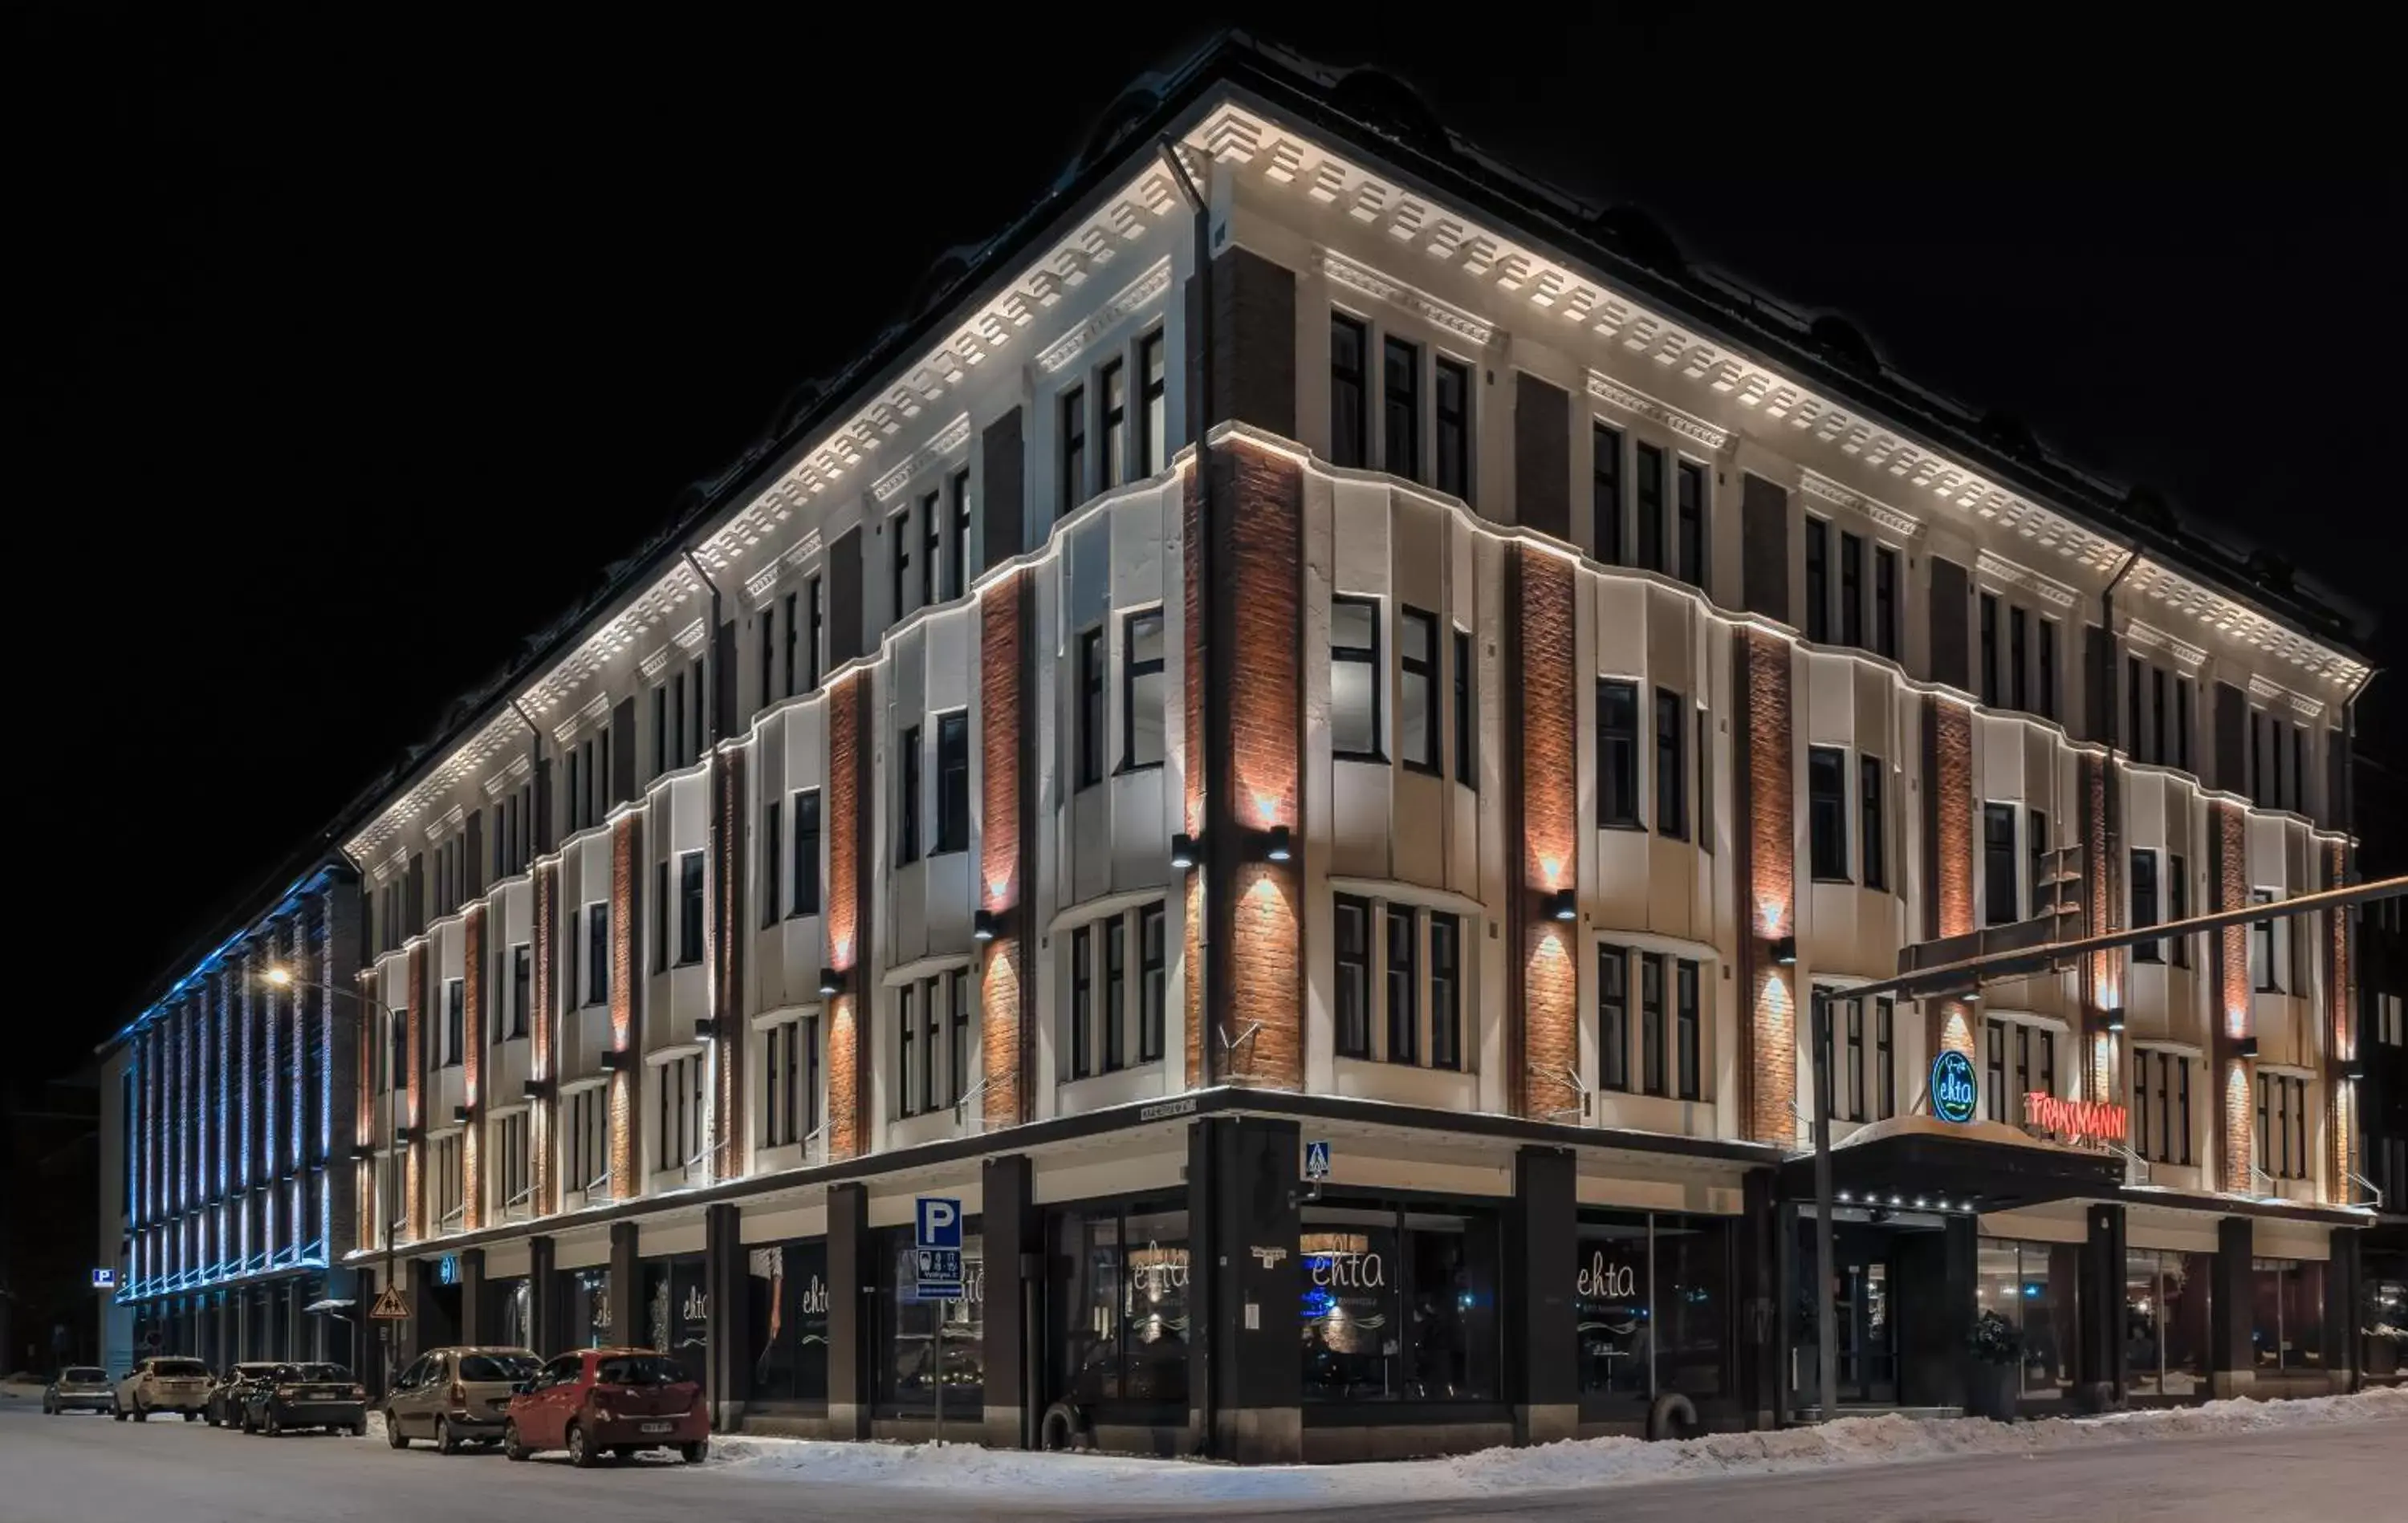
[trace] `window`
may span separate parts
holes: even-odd
[[[1105,768],[1105,710],[1104,631],[1099,627],[1082,632],[1078,637],[1077,657],[1078,690],[1078,786],[1082,789],[1101,782]]]
[[[1419,399],[1420,352],[1417,346],[1388,336],[1383,342],[1383,469],[1415,482],[1424,479],[1419,446]]]
[[[1152,1062],[1164,1057],[1167,1030],[1167,918],[1165,906],[1157,903],[1140,911],[1140,975],[1139,1062]]]
[[[1810,642],[1820,644],[1828,641],[1829,591],[1828,546],[1830,527],[1825,520],[1810,515],[1805,519],[1805,634]]]
[[[589,904],[586,909],[586,942],[587,961],[586,1004],[601,1004],[608,1000],[609,988],[610,947],[609,906],[605,901]]]
[[[2038,713],[2054,720],[2058,711],[2057,662],[2058,620],[2043,617],[2039,622],[2038,658],[2039,671]]]
[[[897,1046],[896,1090],[898,1115],[906,1118],[918,1115],[920,1088],[915,1081],[917,1063],[915,1057],[918,1032],[917,997],[920,989],[916,984],[905,983],[896,989]]]
[[[2174,764],[2186,772],[2191,771],[2191,741],[2194,678],[2184,676],[2177,679],[2175,691],[2176,705]]]
[[[1054,1319],[1050,1356],[1058,1380],[1048,1388],[1092,1410],[1121,1401],[1182,1405],[1186,1401],[1191,1242],[1183,1197],[1164,1201],[1062,1209],[1051,1228],[1053,1262],[1064,1267],[1068,1279],[1060,1288],[1066,1314]]]
[[[1705,477],[1702,466],[1684,459],[1676,463],[1677,576],[1684,583],[1702,589],[1705,584],[1706,566],[1705,515]]]
[[[2257,1148],[2260,1171],[2276,1179],[2305,1180],[2310,1174],[2307,1148],[2307,1081],[2302,1077],[2278,1074],[2259,1073]]]
[[[933,605],[938,600],[939,577],[941,561],[943,519],[939,509],[939,494],[932,490],[921,499],[922,554],[919,594],[922,606]]]
[[[1876,1119],[1887,1119],[1896,1113],[1895,1027],[1895,1010],[1893,999],[1885,996],[1875,1000],[1876,1035],[1876,1064],[1878,1104]]]
[[[760,617],[760,708],[766,709],[776,697],[777,609],[773,603],[765,608]]]
[[[2028,808],[2025,813],[2025,842],[2028,876],[2029,916],[2033,918],[2054,913],[2057,905],[2059,890],[2050,880],[2054,874],[2048,816],[2044,812]]]
[[[1472,383],[1469,366],[1442,356],[1436,361],[1435,413],[1436,434],[1436,487],[1466,502],[1469,493],[1469,400]]]
[[[948,974],[948,1009],[951,1037],[947,1068],[950,1104],[961,1105],[971,1091],[968,1083],[972,1061],[971,1042],[972,1018],[975,1008],[969,971],[962,967]]]
[[[1859,778],[1858,824],[1863,887],[1873,890],[1885,890],[1885,816],[1884,806],[1884,766],[1881,758],[1866,755],[1858,758]]]
[[[1163,332],[1158,329],[1140,338],[1139,351],[1142,406],[1139,452],[1135,474],[1146,477],[1163,469],[1167,462],[1167,435],[1166,367]]]
[[[783,651],[783,691],[786,696],[794,696],[797,690],[797,649],[799,642],[797,617],[798,599],[796,593],[789,592],[783,598],[784,622]]]
[[[1341,1056],[1368,1059],[1370,1055],[1369,922],[1370,907],[1367,901],[1340,894],[1334,900],[1335,1016],[1335,1051]]]
[[[2018,892],[2015,839],[2015,806],[2011,804],[1985,803],[1984,806],[1984,848],[1985,923],[1993,927],[2014,923],[2018,918]]]
[[[1429,918],[1430,1062],[1433,1067],[1448,1069],[1460,1068],[1461,1011],[1460,920],[1456,916],[1433,913]]]
[[[790,1146],[806,1141],[817,1131],[818,1058],[817,1017],[804,1016],[768,1027],[764,1034],[763,1097],[764,1146]]]
[[[922,981],[920,1002],[924,1021],[919,1078],[922,1113],[933,1112],[939,1108],[940,1040],[943,1034],[944,1018],[939,1007],[939,979],[931,978]]]
[[[2169,712],[2167,687],[2167,675],[2162,668],[2152,666],[2150,670],[2151,685],[2151,740],[2150,760],[2154,762],[2164,764],[2170,753],[2167,746],[2166,733]]]
[[[704,1059],[699,1053],[671,1060],[657,1069],[657,1133],[656,1172],[683,1171],[702,1155]]]
[[[2130,927],[2137,930],[2158,924],[2157,853],[2153,849],[2136,849],[2130,852],[2129,864]],[[2134,962],[2157,963],[2163,960],[2163,943],[2145,942],[2134,945],[2130,953]]]
[[[1073,931],[1071,938],[1070,1074],[1073,1079],[1087,1077],[1091,1069],[1091,1031],[1093,1013],[1092,982],[1092,928],[1082,926]]]
[[[2028,641],[2028,614],[2020,606],[2009,606],[2009,705],[2018,711],[2028,711],[2027,645]]]
[[[1874,628],[1875,648],[1884,657],[1895,660],[1899,657],[1898,623],[1898,552],[1890,547],[1877,545],[1874,553]]]
[[[1455,731],[1455,776],[1459,785],[1478,790],[1478,762],[1477,753],[1478,714],[1475,700],[1473,642],[1470,633],[1458,629],[1453,631],[1453,690]]]
[[[814,575],[807,583],[807,592],[810,619],[806,653],[808,672],[807,689],[816,691],[821,682],[821,654],[824,648],[824,605],[822,576]]]
[[[1304,1206],[1297,1243],[1302,1321],[1302,1401],[1310,1406],[1328,1402],[1492,1402],[1499,1388],[1497,1218],[1489,1212],[1351,1197]]]
[[[670,964],[671,954],[669,930],[670,895],[668,886],[669,863],[665,860],[654,863],[652,904],[653,917],[652,937],[653,952],[653,972],[665,971]]]
[[[532,1001],[532,964],[531,945],[523,943],[514,945],[511,949],[511,982],[509,1035],[512,1039],[528,1035],[528,1022]]]
[[[1849,881],[1845,787],[1846,753],[1837,747],[1813,747],[1809,748],[1810,847],[1813,877],[1818,881]]]
[[[765,928],[775,924],[781,917],[781,892],[786,867],[783,849],[780,802],[772,801],[764,805],[760,861],[760,893],[762,904],[762,924]]]
[[[1698,965],[1696,961],[1684,959],[1674,961],[1674,992],[1676,1098],[1693,1102],[1700,1098],[1700,1042]]]
[[[439,1225],[438,1231],[451,1229],[463,1216],[462,1136],[456,1133],[431,1139],[434,1206]],[[204,1367],[194,1364],[189,1373],[201,1374]]]
[[[449,979],[445,988],[445,1038],[442,1066],[453,1067],[462,1065],[466,1043],[465,1027],[465,979]]]
[[[1103,365],[1099,378],[1102,405],[1102,487],[1116,487],[1127,479],[1127,405],[1125,370],[1123,362],[1116,358]]]
[[[1864,641],[1862,587],[1864,543],[1860,535],[1843,531],[1841,537],[1840,579],[1840,607],[1841,643],[1851,648],[1862,648]]]
[[[1685,840],[1687,833],[1685,799],[1687,780],[1684,754],[1686,730],[1681,694],[1659,687],[1656,693],[1656,824],[1660,835]]]
[[[2130,1388],[2136,1394],[2186,1396],[2206,1391],[2213,1348],[2211,1301],[2215,1260],[2212,1253],[2131,1248],[2125,1252],[2123,1320]]]
[[[608,1085],[598,1085],[576,1091],[566,1098],[570,1115],[564,1140],[568,1188],[591,1193],[608,1185],[609,1178],[609,1157],[607,1145]]]
[[[892,619],[898,622],[910,610],[909,574],[911,562],[910,538],[910,510],[908,505],[891,517],[887,526],[891,534],[891,601]]]
[[[2142,664],[2137,658],[2128,658],[2126,665],[2126,695],[2127,705],[2125,736],[2126,749],[2136,762],[2151,760],[2142,754],[2141,748],[2143,737]]]
[[[1987,1102],[1990,1118],[2014,1124],[2023,1118],[2023,1097],[2033,1092],[2056,1095],[2055,1032],[2049,1029],[1993,1018],[1986,1022],[1990,1083]],[[2007,1064],[2012,1052],[2012,1069]]]
[[[1982,704],[1995,707],[1999,701],[1999,601],[1995,595],[1984,591],[1979,597],[1979,622],[1980,660],[1979,689]]]
[[[502,1215],[506,1219],[524,1210],[531,1196],[531,1187],[528,1113],[522,1111],[496,1117],[499,1132],[496,1182]]]
[[[1619,947],[1600,945],[1598,948],[1598,1034],[1599,1088],[1624,1093],[1630,1089],[1627,974],[1630,953]]]
[[[1126,927],[1125,918],[1116,916],[1104,926],[1105,988],[1104,1015],[1101,1047],[1101,1066],[1104,1073],[1115,1072],[1125,1066],[1125,1039],[1127,1002]]]
[[[1376,599],[1335,595],[1331,605],[1331,694],[1330,727],[1333,754],[1341,759],[1384,761],[1380,748],[1382,673],[1379,634],[1381,608]]]
[[[1386,1048],[1383,1056],[1387,1061],[1407,1064],[1418,1062],[1419,1005],[1416,973],[1417,954],[1416,918],[1412,909],[1390,905],[1385,912],[1386,951]]]
[[[818,789],[796,791],[793,796],[794,852],[792,865],[791,914],[797,916],[815,915],[820,911],[821,868],[821,796]]]
[[[1086,470],[1086,401],[1083,387],[1072,387],[1060,399],[1060,491],[1059,515],[1067,515],[1084,501]]]
[[[2249,959],[2252,988],[2260,992],[2283,992],[2283,987],[2278,961],[2280,945],[2276,931],[2276,921],[2271,918],[2252,922]],[[2272,903],[2274,896],[2271,890],[2252,890],[2253,904],[2267,904]]]
[[[896,829],[896,860],[898,866],[915,862],[921,855],[920,811],[924,805],[923,793],[922,733],[920,725],[906,726],[898,736]]]
[[[1603,678],[1598,683],[1597,714],[1598,769],[1598,823],[1601,828],[1640,829],[1637,685],[1627,679]]]
[[[1660,954],[1639,954],[1641,975],[1641,1068],[1643,1093],[1655,1096],[1667,1095],[1664,968],[1665,960]]]
[[[1331,458],[1334,465],[1359,468],[1369,464],[1366,373],[1369,335],[1365,323],[1342,314],[1331,314]]]
[[[1158,766],[1164,762],[1166,721],[1164,611],[1158,607],[1127,615],[1123,623],[1123,770],[1134,770]]]
[[[938,743],[939,786],[935,851],[939,854],[966,851],[968,845],[969,818],[969,780],[968,719],[966,711],[956,711],[939,716]]]
[[[1638,549],[1636,561],[1641,568],[1660,572],[1665,570],[1663,534],[1665,455],[1660,448],[1641,443],[1636,447],[1636,507]]]
[[[2167,863],[2167,879],[2169,919],[2177,922],[2189,918],[2188,890],[2186,859],[2178,855],[2170,855]],[[2170,955],[2173,965],[2187,967],[2190,962],[2190,936],[2179,935],[2170,939]]]
[[[1624,564],[1625,547],[1623,483],[1623,434],[1600,422],[1593,424],[1592,489],[1593,531],[1598,560],[1608,565]]]
[[[1439,716],[1436,695],[1437,624],[1434,615],[1409,607],[1399,608],[1399,705],[1398,738],[1401,761],[1408,768],[1435,774],[1440,767]]]
[[[948,485],[950,510],[953,526],[946,574],[946,596],[949,600],[963,597],[967,587],[967,566],[971,531],[972,508],[969,470],[963,468],[953,473]]]
[[[705,896],[704,883],[705,854],[701,851],[689,851],[680,857],[681,889],[680,964],[689,964],[700,961],[704,955]]]
[[[2144,1160],[2188,1167],[2193,1161],[2190,1106],[2190,1060],[2182,1053],[2135,1047],[2130,1084],[2133,1148]]]

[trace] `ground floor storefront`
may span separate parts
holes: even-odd
[[[396,1358],[446,1342],[520,1343],[541,1351],[628,1342],[674,1353],[703,1378],[723,1430],[835,1438],[957,1438],[1016,1448],[1083,1444],[1123,1452],[1320,1461],[1438,1454],[1575,1436],[1762,1428],[1810,1416],[1816,1388],[1815,1209],[1774,1149],[1295,1098],[1218,1093],[1029,1128],[1008,1151],[975,1138],[468,1236],[394,1266],[413,1317],[396,1327]],[[1834,1209],[1836,1345],[1843,1406],[2046,1410],[2349,1388],[2357,1374],[2357,1269],[2356,1224],[2301,1210],[2128,1192],[2092,1161],[2015,1196],[2000,1184],[2023,1162],[1925,1149],[1913,1156],[1925,1193],[1875,1200],[1861,1183]],[[959,1201],[964,1217],[962,1294],[939,1302],[917,1296],[912,1207],[924,1195]],[[2009,1327],[2001,1359],[1978,1359],[1971,1332],[1987,1317]],[[1328,1145],[1327,1177],[1306,1176],[1308,1145]]]
[[[351,1270],[300,1269],[231,1285],[159,1296],[114,1306],[109,1345],[113,1374],[133,1361],[154,1356],[183,1356],[200,1359],[214,1371],[243,1361],[291,1359],[358,1364],[362,1308],[357,1300],[357,1276]]]

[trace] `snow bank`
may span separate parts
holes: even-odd
[[[2008,1424],[1978,1419],[1920,1419],[1893,1415],[1842,1419],[1824,1426],[1655,1443],[1627,1438],[1575,1440],[1531,1447],[1490,1449],[1453,1459],[1317,1467],[1239,1467],[1111,1456],[1022,1453],[976,1447],[851,1444],[730,1435],[714,1440],[714,1456],[723,1462],[829,1484],[901,1486],[1054,1499],[1094,1497],[1117,1502],[1422,1502],[1695,1477],[1777,1473],[1953,1456],[2021,1455],[2164,1437],[2240,1433],[2408,1418],[2408,1388],[2387,1388],[2349,1396],[2275,1402],[2228,1400],[2199,1406]]]

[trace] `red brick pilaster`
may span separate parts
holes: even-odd
[[[463,1231],[476,1231],[485,1225],[481,1156],[484,1134],[483,1054],[486,1049],[486,908],[480,902],[466,907],[463,924],[464,1010],[463,1085],[468,1114],[462,1143]]]
[[[1975,855],[1971,711],[1965,704],[1933,694],[1926,699],[1928,722],[1933,726],[1932,774],[1923,780],[1935,799],[1931,812],[1936,836],[1936,880],[1933,886],[1941,937],[1967,934],[1975,929],[1973,880]],[[1960,1000],[1928,1001],[1928,1048],[1934,1054],[1946,1047],[1974,1055],[1971,1005]]]
[[[405,1115],[411,1134],[406,1149],[405,1194],[408,1236],[416,1242],[428,1236],[426,1185],[423,1135],[424,1117],[423,1077],[425,1066],[424,1028],[426,1011],[427,947],[422,940],[410,944],[406,954],[405,1048],[408,1067]]]
[[[979,710],[981,755],[980,870],[976,888],[979,906],[1004,917],[1022,904],[1025,887],[1022,875],[1023,826],[1022,814],[1023,760],[1034,738],[1027,728],[1022,681],[1026,648],[1023,635],[1029,576],[1023,571],[1009,572],[980,593],[981,644]],[[1023,1093],[1025,979],[1029,929],[1025,915],[1010,920],[1015,932],[987,944],[981,985],[981,1046],[983,1071],[982,1115],[988,1126],[1010,1126],[1029,1118]]]
[[[829,966],[848,975],[846,990],[827,1002],[827,1059],[828,1106],[826,1157],[832,1161],[856,1157],[867,1145],[867,1086],[862,1082],[860,1003],[871,994],[866,948],[861,944],[867,921],[861,886],[864,840],[869,822],[866,799],[867,676],[856,671],[831,689],[826,701],[828,763],[828,884],[825,897]]]
[[[1771,943],[1797,932],[1792,645],[1770,632],[1742,628],[1732,636],[1742,712],[1740,730],[1742,881],[1745,943],[1742,952],[1746,1001],[1740,1013],[1741,1123],[1747,1140],[1788,1145],[1796,1138],[1797,1055],[1800,1009],[1794,968],[1775,964]]]
[[[2248,925],[2237,923],[2216,934],[2216,993],[2214,1057],[2219,1112],[2218,1148],[2222,1175],[2218,1188],[2231,1192],[2251,1192],[2255,1149],[2254,1126],[2255,1061],[2240,1055],[2239,1039],[2255,1033],[2248,965]],[[2219,911],[2245,906],[2248,901],[2245,811],[2238,803],[2217,802],[2211,817],[2211,857],[2215,876],[2215,906]]]
[[[1206,636],[1210,605],[1202,554],[1205,528],[1202,455],[1197,455],[1187,473],[1182,489],[1182,550],[1183,744],[1182,831],[1200,841],[1206,830]],[[1202,1088],[1219,1079],[1217,1054],[1206,1032],[1203,1010],[1205,875],[1201,865],[1187,875],[1182,940],[1184,1046],[1189,1088]]]
[[[390,1043],[376,998],[379,989],[372,964],[356,976],[358,999],[354,1005],[356,1099],[353,1142],[368,1152],[354,1166],[354,1201],[361,1203],[355,1214],[355,1245],[363,1250],[375,1247],[380,1240],[380,1221],[390,1204],[377,1195],[377,1168],[373,1155],[378,1098],[373,1077],[380,1043]]]
[[[714,916],[710,953],[713,989],[712,1003],[715,1093],[711,1116],[712,1178],[724,1180],[741,1176],[746,1165],[747,1026],[744,993],[744,961],[748,871],[748,749],[731,746],[715,752],[711,764],[718,826],[716,859],[711,864]]]
[[[556,1134],[558,1063],[555,1025],[560,932],[558,861],[549,859],[536,862],[531,875],[532,956],[530,1051],[530,1075],[549,1083],[530,1104],[529,1174],[532,1215],[540,1217],[557,1213],[561,1201]]]
[[[2329,911],[2320,916],[2325,969],[2324,1054],[2328,1166],[2325,1198],[2329,1203],[2343,1204],[2354,1199],[2357,1189],[2348,1174],[2359,1171],[2354,1145],[2358,1120],[2354,1087],[2343,1076],[2343,1065],[2357,1055],[2352,1012],[2358,1007],[2351,962],[2348,913]],[[2344,843],[2337,839],[2322,843],[2322,889],[2338,889],[2346,883],[2347,861]]]
[[[2085,934],[2103,934],[2114,926],[2121,912],[2111,890],[2106,831],[2107,791],[2112,783],[2105,756],[2084,752],[2077,760],[2078,825],[2082,846],[2081,929]],[[2122,1044],[2107,1031],[2105,1012],[2124,1007],[2127,998],[2121,983],[2125,953],[2096,953],[2084,960],[2082,1029],[2075,1032],[2076,1045],[2086,1053],[2086,1100],[2114,1101],[2114,1074],[2124,1068],[2119,1060]],[[2060,934],[2073,927],[2060,919]]]
[[[1511,617],[1518,619],[1518,722],[1522,775],[1514,796],[1520,813],[1522,926],[1522,990],[1508,1018],[1520,1023],[1506,1044],[1512,1092],[1519,1115],[1543,1117],[1577,1106],[1577,923],[1559,922],[1536,908],[1544,896],[1561,890],[1578,890],[1578,859],[1576,705],[1574,692],[1576,610],[1574,567],[1567,558],[1533,545],[1518,544],[1512,554],[1517,595],[1510,601]]]
[[[642,865],[640,817],[630,811],[611,821],[609,1007],[612,1049],[625,1056],[609,1082],[609,1151],[613,1199],[625,1200],[639,1195],[644,1181],[641,1156],[642,1040],[637,983],[641,961],[637,951],[640,923],[637,896]],[[664,1159],[661,1167],[668,1168],[682,1160]]]

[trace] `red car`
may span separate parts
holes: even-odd
[[[522,1461],[541,1450],[565,1449],[575,1465],[590,1468],[606,1453],[624,1459],[646,1449],[677,1448],[687,1463],[700,1463],[709,1453],[710,1417],[699,1383],[681,1363],[649,1348],[609,1348],[576,1351],[551,1359],[535,1377],[522,1384],[510,1399],[502,1443],[509,1459]]]

